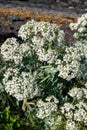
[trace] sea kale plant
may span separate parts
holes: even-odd
[[[1,48],[2,60],[4,68],[1,82],[4,89],[7,94],[15,98],[19,102],[23,102],[22,108],[27,118],[31,118],[32,121],[37,122],[32,124],[33,126],[32,130],[36,130],[36,126],[34,124],[38,126],[37,130],[39,130],[39,125],[41,125],[40,130],[78,130],[82,129],[86,130],[87,120],[87,103],[86,105],[87,99],[87,44],[84,44],[81,36],[81,40],[69,45],[65,44],[64,37],[64,32],[55,24],[47,22],[39,22],[32,20],[23,25],[20,28],[18,34],[19,39],[13,38],[9,38],[2,44]],[[85,28],[85,32],[83,40],[86,40],[87,30],[87,26],[86,28],[87,23],[86,14],[80,18],[83,18],[79,24],[76,29],[81,26],[81,23],[84,23]],[[84,34],[80,32],[82,36]],[[74,23],[73,26],[74,28]]]

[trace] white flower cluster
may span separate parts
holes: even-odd
[[[78,19],[77,23],[71,23],[70,26],[71,30],[75,30],[78,31],[74,33],[74,37],[78,39],[87,39],[87,13],[85,14],[84,14]]]
[[[58,76],[69,81],[74,78],[77,77],[78,74],[80,73],[81,69],[80,70],[81,63],[84,57],[84,61],[86,64],[87,56],[87,52],[86,54],[87,50],[87,45],[80,43],[82,42],[77,42],[73,45],[75,46],[67,47],[65,49],[65,55],[63,56],[63,60],[60,60],[60,63],[57,67],[58,72],[59,70],[59,74]],[[56,59],[56,63],[57,65],[57,61]]]
[[[78,103],[72,106],[73,114],[72,118],[73,117],[74,117],[74,121],[80,122],[84,122],[85,125],[87,125],[87,104],[83,101],[85,100],[86,102],[87,98],[87,88],[81,88],[83,87],[79,88],[75,87],[71,89],[68,94],[73,98],[73,99],[78,101]]]
[[[16,70],[14,70],[14,69],[10,71],[9,67],[5,72],[3,82],[4,83],[6,92],[15,97],[19,100],[22,100],[27,97],[31,97],[31,93],[32,95],[34,94],[33,89],[33,83],[34,81],[31,82],[30,80],[32,75],[32,73],[30,77],[30,73],[23,72],[22,71],[18,78],[18,76],[19,70],[20,72],[21,67],[25,67],[25,66],[24,62],[26,62],[29,64],[29,56],[33,57],[32,56],[32,51],[35,52],[38,57],[39,61],[45,61],[50,64],[55,62],[56,53],[54,49],[53,51],[51,47],[48,47],[48,45],[51,46],[51,42],[57,43],[61,43],[64,39],[64,32],[58,28],[59,27],[55,24],[51,24],[48,22],[37,22],[33,20],[32,20],[28,22],[20,28],[18,35],[19,36],[24,40],[24,42],[20,44],[17,40],[16,38],[9,38],[2,44],[1,49],[1,53],[4,61],[9,61],[8,63],[8,67],[9,65],[12,67],[16,65],[21,66]],[[8,76],[8,78],[6,78],[7,76],[5,75],[9,75],[10,74],[11,79],[10,81]],[[27,55],[27,60],[26,58],[26,56],[25,59],[26,61],[23,61],[24,56],[25,56]],[[16,72],[14,77],[14,71],[18,71],[17,74]],[[30,88],[31,84],[30,86],[29,81],[32,85],[31,90]],[[26,73],[26,74],[25,78],[23,75]],[[47,48],[47,49],[44,47],[45,45]],[[15,88],[13,92],[13,90],[14,86]],[[37,92],[38,90],[36,89],[35,91]],[[32,70],[34,69],[31,66]],[[30,91],[30,96],[29,94]]]
[[[58,42],[58,45],[61,45],[63,43],[64,39],[64,32],[61,30],[59,28],[56,24],[52,24],[48,22],[37,22],[33,20],[32,20],[28,22],[24,25],[22,25],[18,33],[18,37],[19,35],[23,40],[27,41],[25,40],[30,39],[32,42],[32,48],[36,53],[38,57],[39,60],[41,61],[45,61],[49,64],[55,63],[57,56],[57,54],[54,48],[53,50],[51,47],[51,43],[56,44],[52,46],[55,46]]]
[[[46,102],[42,101],[41,99],[37,101],[37,105],[38,109],[36,116],[41,119],[43,119],[51,115],[53,113],[51,112],[56,112],[57,110],[57,105],[59,101],[53,96],[49,96],[51,97],[47,97],[46,100],[45,98]]]
[[[83,122],[86,126],[87,124],[87,104],[81,101],[79,103],[74,106],[77,108],[74,113],[74,120],[78,122]]]
[[[30,48],[28,44],[27,43],[25,44],[22,43],[21,45],[18,43],[16,38],[9,38],[2,44],[1,49],[1,54],[3,55],[3,59],[6,61],[10,61],[16,63],[14,64],[18,64],[22,62],[23,55],[25,52],[30,50]]]
[[[80,127],[76,124],[83,123],[85,124],[83,125],[87,125],[87,104],[81,101],[80,102],[74,105],[73,105],[70,103],[65,103],[63,107],[62,106],[61,111],[65,116],[67,120],[66,126],[66,130],[70,129],[71,130],[80,130],[78,128]]]
[[[18,51],[19,44],[15,38],[10,38],[8,39],[3,43],[5,44],[2,44],[1,48],[1,52],[5,61],[14,60],[16,62],[18,57],[20,58],[18,59],[20,62],[21,58],[21,54],[20,57]]]
[[[50,47],[52,42],[54,43],[52,44],[57,44],[57,42],[59,46],[60,45],[63,43],[64,39],[64,32],[61,30],[59,28],[56,24],[52,24],[48,22],[37,22],[33,20],[32,20],[28,22],[24,25],[22,25],[18,33],[18,37],[19,35],[23,40],[27,41],[25,40],[30,39],[32,42],[32,49],[35,50],[37,55],[38,55],[38,59],[41,61],[45,61],[50,64],[55,62],[57,53],[56,54],[55,50]]]
[[[11,95],[16,98],[16,99],[20,101],[21,100],[28,98],[33,98],[35,96],[39,95],[40,91],[40,89],[36,86],[34,76],[35,78],[35,75],[31,73],[23,72],[23,70],[21,74],[20,75],[19,69],[15,68],[17,69],[15,69],[11,67],[9,68],[8,68],[4,74],[3,84],[5,85],[5,89],[8,94],[9,92],[9,95]]]
[[[56,117],[55,114],[51,114],[50,116],[44,119],[46,130],[48,128],[50,130],[57,130],[57,129],[60,125],[62,121],[62,116],[61,116],[57,114],[56,113]]]
[[[75,44],[76,49],[77,47],[77,53],[78,53],[77,57],[80,58],[79,60],[81,60],[81,57],[86,59],[85,60],[86,62],[87,58],[87,45],[85,44],[83,44],[83,42],[77,41]]]
[[[79,130],[78,127],[77,127],[75,122],[71,120],[67,120],[66,125],[66,130]]]
[[[87,88],[79,88],[75,87],[71,89],[68,94],[72,97],[75,98],[79,99],[77,100],[82,99],[87,99]]]
[[[54,96],[50,96],[46,98],[45,101],[42,101],[41,99],[37,101],[37,106],[38,108],[36,116],[40,119],[43,119],[45,123],[45,125],[49,126],[50,128],[50,130],[54,130],[52,129],[57,130],[54,128],[57,128],[55,127],[61,124],[62,117],[59,115],[55,113],[58,111],[58,107],[57,106],[59,102],[58,99],[57,100]]]
[[[44,42],[40,42],[40,44],[45,44],[45,42],[49,42],[48,43],[53,41],[54,42],[62,43],[64,39],[64,32],[61,30],[59,28],[56,24],[52,24],[48,22],[39,22],[32,20],[26,23],[26,24],[21,26],[19,32],[18,31],[18,36],[22,38],[22,39],[26,41],[27,39],[31,39],[33,41],[38,41],[38,45],[40,40]],[[37,39],[39,40],[36,40]]]
[[[51,130],[53,130],[54,127],[54,130],[55,130],[55,127],[53,126],[57,126],[61,124],[62,118],[60,115],[58,115],[55,117],[53,115],[49,116],[46,120],[45,118],[45,121],[48,126],[50,126]]]
[[[73,115],[73,111],[74,107],[72,104],[67,102],[67,103],[64,104],[62,108],[61,106],[61,112],[65,115],[67,119],[72,119]]]
[[[67,104],[66,102],[62,108],[61,106],[61,111],[65,116],[67,120],[66,126],[66,130],[70,129],[71,130],[79,130],[79,126],[77,125],[80,123],[84,123],[82,124],[87,125],[87,105],[85,101],[87,100],[87,89],[85,88],[79,88],[75,87],[71,89],[68,94],[73,98],[73,102],[71,103],[67,102]]]
[[[57,54],[55,50],[50,49],[46,51],[42,48],[39,48],[36,53],[38,55],[38,59],[41,61],[45,61],[49,64],[55,63],[57,58]]]
[[[78,60],[79,59],[78,55],[77,48],[71,47],[69,47],[65,49],[65,54],[63,58],[63,62],[62,60],[60,65],[58,65],[59,75],[58,76],[69,81],[77,76],[77,74],[79,70],[80,64]]]

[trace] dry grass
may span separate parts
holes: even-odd
[[[0,23],[2,23],[6,25],[9,25],[10,23],[7,19],[8,16],[10,15],[20,17],[21,20],[23,20],[31,18],[32,20],[32,18],[40,21],[48,21],[54,23],[56,23],[61,27],[63,23],[67,23],[68,24],[76,20],[73,18],[67,18],[57,14],[50,13],[50,14],[47,12],[42,12],[30,10],[26,10],[21,8],[22,9],[10,8],[0,8],[0,16],[2,16],[0,20]]]

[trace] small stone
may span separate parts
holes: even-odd
[[[20,18],[16,16],[10,15],[7,17],[8,21],[13,22],[20,21]]]

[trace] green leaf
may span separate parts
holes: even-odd
[[[53,67],[50,65],[46,66],[41,66],[40,68],[44,69]]]
[[[41,80],[40,83],[42,83],[49,78],[49,74],[48,76]]]
[[[10,109],[9,111],[10,107],[9,106],[5,108],[7,109],[4,110],[4,117],[8,123],[9,120],[10,114]]]
[[[4,87],[0,82],[0,93],[4,92]]]
[[[83,40],[83,44],[87,45],[87,40]]]
[[[13,123],[9,123],[11,124],[7,124],[5,127],[5,130],[13,130]]]

